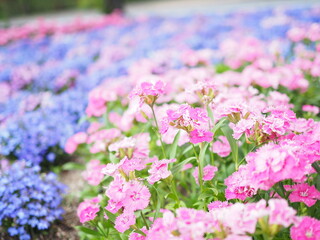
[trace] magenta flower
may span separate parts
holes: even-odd
[[[320,198],[320,192],[314,187],[316,186],[310,186],[306,183],[301,183],[303,184],[299,184],[292,186],[292,188],[293,192],[289,195],[289,200],[292,202],[303,202],[309,207],[313,206]]]
[[[319,240],[320,232],[320,221],[314,218],[312,218],[308,216],[305,216],[301,218],[301,221],[290,229],[290,235],[292,239],[293,240]]]
[[[190,142],[194,144],[200,143],[205,141],[207,142],[211,142],[213,137],[213,133],[211,131],[207,131],[202,129],[196,129],[192,131],[191,130],[189,137],[190,135]]]

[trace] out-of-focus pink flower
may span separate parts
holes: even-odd
[[[319,111],[319,107],[310,105],[303,105],[302,108],[303,111],[312,113],[312,114],[316,115],[318,114],[320,110]]]
[[[208,209],[209,211],[220,208],[226,207],[230,205],[227,201],[222,201],[224,202],[220,201],[214,201],[209,204],[208,205]]]
[[[296,27],[297,28],[293,28],[288,31],[287,34],[288,37],[291,41],[296,42],[302,41],[306,36],[306,32],[305,29]]]
[[[144,236],[138,233],[132,232],[129,236],[129,240],[146,240],[146,236]],[[139,229],[146,234],[148,233],[148,229],[147,231],[146,227],[142,227],[144,228]]]
[[[65,146],[65,151],[69,154],[71,154],[75,152],[79,144],[85,143],[87,140],[87,134],[84,132],[79,132],[69,138],[66,143]]]
[[[212,151],[222,157],[225,157],[229,155],[231,151],[231,148],[229,143],[226,137],[224,136],[219,136],[218,140],[213,143],[212,146]]]
[[[320,232],[320,222],[318,219],[312,218],[308,216],[303,216],[305,217],[301,217],[300,222],[292,227],[290,230],[290,235],[293,240],[319,240]]]
[[[217,167],[209,165],[208,165],[203,168],[203,181],[208,181],[212,180],[215,175],[215,173],[218,169]],[[198,183],[199,174],[199,170],[198,167],[196,167],[193,172],[193,175],[197,183]]]
[[[77,214],[79,218],[81,223],[84,223],[91,220],[95,219],[96,216],[100,209],[100,207],[98,203],[100,202],[100,198],[99,197],[95,197],[95,198],[86,200],[79,205],[77,210]]]
[[[96,159],[92,160],[87,164],[87,169],[82,174],[83,178],[91,185],[96,186],[101,182],[104,176],[103,172],[102,174],[102,170],[105,166],[106,165],[101,165],[99,160],[94,160]]]

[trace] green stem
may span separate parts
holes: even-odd
[[[161,134],[159,132],[159,127],[156,116],[154,110],[153,105],[149,106],[151,107],[152,112],[155,122],[157,130],[157,133],[160,140],[161,144],[162,151],[165,159],[167,159],[166,154],[164,148],[164,143],[163,143]]]
[[[202,162],[199,156],[196,151],[194,144],[192,144],[194,152],[195,153],[198,165],[198,180],[200,187],[202,193],[203,187],[203,167]]]
[[[149,230],[149,226],[147,222],[143,213],[142,212],[141,210],[140,213],[140,214],[144,222],[147,229],[148,230]]]

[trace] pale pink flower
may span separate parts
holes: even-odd
[[[299,223],[294,226],[290,229],[290,235],[293,240],[319,240],[320,232],[320,222],[318,219],[312,218],[308,216],[303,216],[305,217],[301,217],[301,219]]]
[[[129,229],[132,224],[133,226],[136,222],[136,218],[133,212],[129,211],[124,211],[123,213],[116,218],[115,222],[115,226],[116,230],[122,233]]]
[[[158,181],[162,179],[164,179],[170,176],[171,175],[171,171],[168,170],[168,164],[176,161],[176,159],[161,159],[163,160],[154,161],[150,169],[148,170],[149,176],[147,179],[150,184],[153,184]]]
[[[292,186],[291,190],[293,190],[293,192],[291,192],[289,196],[289,200],[292,202],[303,202],[309,207],[313,206],[317,201],[318,200],[320,200],[320,192],[314,187],[316,186],[310,186],[306,183],[300,183],[302,184],[297,184]]]
[[[302,108],[303,111],[312,113],[312,114],[316,115],[318,114],[320,110],[319,111],[319,107],[310,105],[303,105]]]
[[[225,157],[229,155],[231,151],[231,148],[229,143],[226,137],[224,136],[219,136],[217,140],[218,141],[213,142],[212,147],[212,151],[222,157]]]
[[[292,223],[293,224],[297,222],[296,212],[293,208],[289,207],[288,203],[286,200],[282,199],[270,199],[268,202],[269,222],[269,224],[275,224],[280,225],[285,227],[289,227]]]
[[[230,205],[227,201],[214,201],[207,205],[209,211],[220,208],[227,207]]]
[[[297,28],[293,28],[288,31],[287,34],[288,37],[291,41],[296,42],[302,41],[306,36],[306,32],[305,29],[296,27]]]
[[[101,165],[99,160],[94,160],[96,159],[92,160],[87,164],[87,169],[82,174],[83,178],[91,185],[96,186],[101,182],[104,176],[103,172],[102,174],[102,170],[105,166],[106,165]]]

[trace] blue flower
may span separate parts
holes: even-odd
[[[40,230],[48,229],[51,223],[55,220],[61,218],[64,210],[60,207],[62,200],[62,195],[66,190],[65,186],[57,181],[55,174],[51,173],[47,174],[40,174],[40,167],[26,167],[24,163],[21,161],[13,164],[9,169],[4,172],[0,172],[0,186],[3,186],[0,192],[0,222],[3,227],[7,228],[9,235],[14,236],[19,235],[19,239],[31,239],[28,230],[30,227]]]

